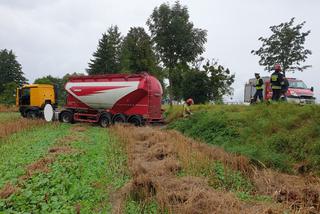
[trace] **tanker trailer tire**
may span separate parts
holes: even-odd
[[[126,122],[126,118],[124,114],[115,114],[112,119],[113,124],[124,123]]]
[[[111,122],[111,118],[110,114],[103,114],[102,116],[101,114],[99,121],[99,125],[104,128],[108,127],[109,126]]]
[[[133,115],[129,117],[128,122],[128,123],[132,124],[136,126],[142,126],[143,124],[142,117],[138,115]]]
[[[29,110],[28,112],[27,110],[26,117],[26,118],[31,119],[36,119],[38,116],[37,112],[34,110]]]
[[[59,118],[60,122],[67,123],[73,123],[73,113],[69,111],[62,111],[59,116]]]

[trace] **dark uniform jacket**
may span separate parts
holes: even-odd
[[[271,87],[272,89],[276,89],[281,90],[284,83],[284,79],[283,74],[282,74],[279,72],[273,72],[270,79]]]

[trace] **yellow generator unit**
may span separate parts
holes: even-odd
[[[20,108],[19,109],[20,112],[23,117],[32,118],[41,117],[43,114],[43,110],[46,104],[50,104],[55,109],[57,106],[57,91],[55,86],[47,84],[32,84],[30,85],[25,85],[22,87],[17,89],[16,100],[16,106]]]

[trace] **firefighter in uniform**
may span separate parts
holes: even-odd
[[[257,98],[259,98],[260,102],[263,102],[263,83],[264,85],[262,78],[261,78],[259,73],[255,73],[256,83],[255,85],[256,91],[253,98],[253,103],[256,103],[257,102]]]
[[[275,101],[279,101],[280,98],[282,94],[282,87],[284,84],[284,78],[282,73],[281,72],[281,68],[280,64],[275,64],[275,66],[274,70],[275,70],[272,74],[270,80],[272,91],[273,92],[272,96],[272,100]]]
[[[188,99],[187,99],[183,106],[183,117],[185,118],[191,115],[192,113],[190,109],[190,107],[194,102],[192,101],[194,100],[190,98]]]

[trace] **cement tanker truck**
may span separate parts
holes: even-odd
[[[137,125],[141,125],[147,123],[159,123],[163,122],[161,103],[163,91],[160,82],[154,77],[146,73],[140,74],[116,74],[88,76],[76,76],[70,77],[68,81],[65,85],[65,89],[67,93],[66,103],[62,110],[58,112],[51,107],[53,102],[47,99],[41,102],[41,106],[30,106],[31,110],[37,109],[36,115],[43,115],[48,122],[55,117],[64,123],[83,122],[99,123],[102,127],[106,127],[111,124],[128,122]],[[29,107],[24,105],[24,115],[31,115],[27,114]],[[33,94],[29,94],[30,100]],[[21,88],[22,93],[25,89]],[[38,85],[39,89],[42,86]]]

